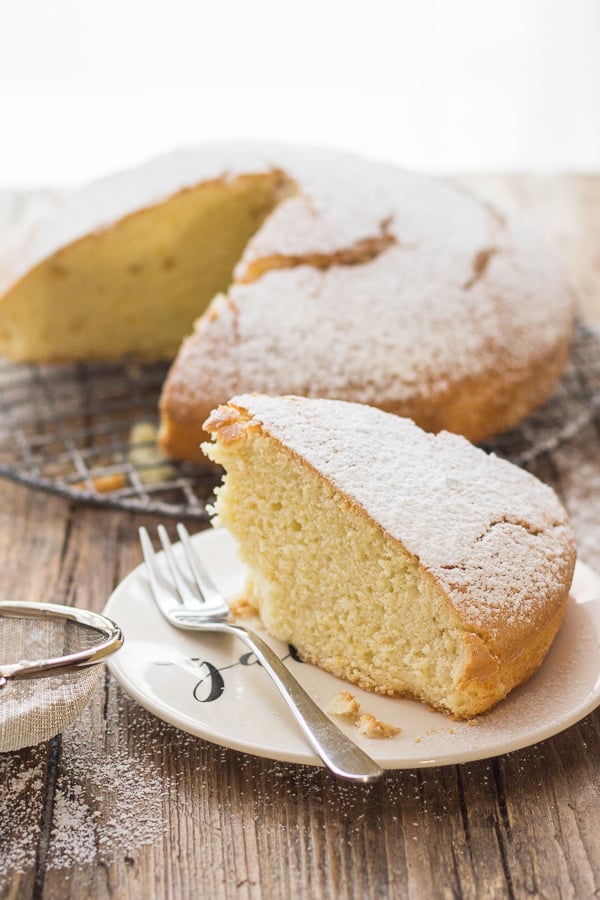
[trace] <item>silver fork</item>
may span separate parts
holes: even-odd
[[[355,744],[329,719],[292,675],[272,649],[255,633],[229,619],[229,609],[225,600],[210,578],[192,545],[186,528],[179,522],[177,529],[197,593],[193,595],[185,574],[176,558],[166,530],[163,525],[159,525],[157,531],[168,565],[172,580],[169,593],[158,572],[156,556],[147,529],[142,527],[138,530],[152,594],[161,613],[173,626],[184,629],[203,631],[219,631],[238,637],[251,649],[276,686],[313,749],[328,768],[340,778],[363,783],[375,782],[384,773],[379,765]]]

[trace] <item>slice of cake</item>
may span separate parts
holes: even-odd
[[[575,560],[574,541],[567,514],[552,490],[528,473],[471,445],[463,438],[448,433],[428,434],[409,421],[367,406],[339,401],[243,395],[216,409],[204,425],[215,439],[204,451],[227,471],[216,501],[217,522],[227,527],[239,543],[241,557],[248,567],[248,599],[257,606],[264,625],[277,638],[294,644],[302,658],[370,691],[417,698],[458,718],[469,718],[490,708],[538,668],[557,633],[568,597]]]

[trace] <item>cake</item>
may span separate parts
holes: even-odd
[[[549,397],[567,359],[573,322],[573,300],[560,263],[549,248],[523,224],[452,185],[344,153],[312,148],[243,144],[213,144],[173,153],[74,192],[29,236],[8,267],[0,295],[0,353],[13,360],[43,362],[103,359],[175,360],[161,398],[161,445],[171,458],[201,459],[202,423],[212,408],[236,393],[251,391],[333,397],[365,403],[412,418],[429,431],[449,429],[477,441],[510,427]]]
[[[325,399],[241,395],[214,410],[204,426],[214,439],[204,451],[225,469],[224,482],[217,492],[215,524],[227,527],[239,545],[240,556],[248,568],[247,600],[255,605],[267,630],[281,640],[293,644],[301,658],[365,689],[387,695],[416,698],[460,720],[486,712],[539,668],[558,630],[567,601],[575,560],[574,540],[567,515],[552,489],[525,471],[470,444],[465,438],[445,432],[436,435],[423,431],[411,421],[365,405]]]

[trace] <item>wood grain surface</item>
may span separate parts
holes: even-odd
[[[38,772],[16,807],[7,800],[0,826],[0,898],[60,900],[71,898],[312,898],[319,900],[334,898],[587,898],[600,894],[600,713],[595,712],[580,723],[541,744],[491,760],[456,766],[388,772],[376,786],[358,786],[337,781],[322,769],[277,763],[219,748],[160,722],[129,699],[106,672],[83,720],[62,736],[38,747],[0,756],[0,771]],[[0,594],[2,598],[61,602],[101,610],[114,587],[140,560],[136,534],[138,524],[156,525],[151,518],[84,506],[0,480]],[[489,175],[460,179],[496,200],[523,210],[556,240],[571,269],[585,315],[600,322],[600,177],[541,177]],[[600,475],[587,492],[575,478],[582,466],[599,473],[600,435],[594,426],[576,439],[575,447],[542,462],[538,473],[557,487],[572,513],[585,547],[584,560],[600,570],[600,539],[587,534],[600,523],[585,505],[600,499]],[[5,229],[25,216],[31,198],[0,194],[0,223]],[[90,843],[83,855],[83,836],[89,825]]]

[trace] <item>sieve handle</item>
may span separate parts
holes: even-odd
[[[56,604],[27,602],[0,601],[0,616],[16,618],[56,618],[71,621],[98,631],[103,636],[99,642],[86,649],[55,657],[38,660],[23,660],[17,663],[0,665],[0,689],[6,686],[10,680],[44,677],[66,673],[77,669],[97,665],[123,645],[123,636],[120,628],[116,623],[104,616],[90,611]]]

